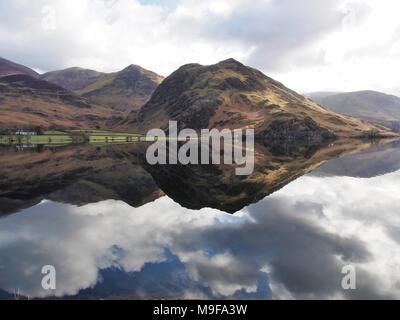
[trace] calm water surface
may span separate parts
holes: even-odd
[[[136,146],[82,147],[67,147],[18,150],[14,147],[3,147],[0,151],[0,299],[29,298],[135,299],[158,298],[315,299],[400,298],[400,143],[393,142],[383,145],[362,145],[356,148],[338,144],[322,149],[298,149],[271,150],[261,145],[257,150],[255,171],[251,177],[235,177],[232,168],[223,166],[149,167],[143,161],[141,148]],[[43,265],[54,265],[57,272],[57,288],[53,291],[43,290],[41,284]],[[342,266],[353,264],[357,271],[357,290],[342,290]]]

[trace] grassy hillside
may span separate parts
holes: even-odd
[[[169,120],[177,120],[181,128],[185,127],[197,129],[206,128],[228,128],[232,129],[241,128],[254,128],[258,136],[273,141],[289,140],[302,142],[309,141],[319,142],[337,137],[354,137],[367,136],[371,133],[383,135],[388,133],[385,130],[353,118],[335,113],[324,108],[313,101],[289,89],[282,84],[268,77],[257,70],[246,66],[232,59],[228,59],[215,65],[207,66],[196,64],[186,65],[180,68],[162,82],[153,95],[150,101],[141,108],[139,112],[132,112],[117,128],[127,131],[145,132],[152,128],[167,128]]]
[[[33,77],[37,77],[38,73],[31,69],[22,65],[13,62],[0,57],[0,77],[5,76],[18,74],[22,74],[29,75]]]
[[[134,65],[131,65],[119,72],[100,75],[95,82],[93,82],[79,90],[75,93],[86,98],[90,101],[97,104],[106,106],[114,110],[122,112],[126,114],[132,111],[138,109],[149,100],[156,87],[162,82],[163,78],[155,73]]]
[[[56,85],[47,82],[27,75],[13,75],[0,78],[0,130],[12,129],[29,129],[40,127],[45,130],[53,128],[57,129],[88,128],[105,127],[110,119],[119,115],[114,113],[106,107],[91,104],[85,99]]]
[[[40,76],[40,78],[47,81],[58,85],[66,89],[71,90],[79,90],[91,84],[99,79],[103,74],[103,73],[92,70],[76,67],[63,70],[49,72],[44,74]]]

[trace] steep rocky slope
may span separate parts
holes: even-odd
[[[357,119],[335,113],[324,108],[307,98],[287,88],[282,84],[268,77],[256,69],[248,67],[233,59],[229,59],[208,67],[197,64],[184,65],[163,81],[154,93],[151,99],[137,112],[133,112],[122,122],[117,127],[121,130],[136,131],[144,133],[151,128],[167,128],[169,120],[177,120],[180,128],[191,128],[195,129],[208,128],[254,128],[258,137],[273,141],[290,141],[318,143],[335,139],[337,137],[356,137],[388,134],[384,129],[369,124]]]

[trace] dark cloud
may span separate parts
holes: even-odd
[[[175,243],[176,247],[186,252],[197,251],[204,247],[212,248],[215,253],[222,254],[227,252],[233,256],[233,260],[240,265],[244,276],[240,277],[236,274],[235,265],[224,266],[223,272],[227,282],[239,283],[244,284],[246,279],[254,281],[258,271],[267,265],[272,267],[269,277],[275,282],[282,283],[296,298],[327,298],[341,295],[342,267],[348,263],[366,262],[369,258],[369,252],[362,242],[355,238],[345,238],[326,232],[304,219],[304,215],[323,215],[321,206],[316,203],[297,203],[295,207],[287,204],[285,200],[273,199],[267,199],[248,208],[252,221],[237,225],[233,224],[208,227],[200,232],[189,229],[187,233],[181,234]],[[197,272],[210,282],[215,277],[220,277],[221,273],[212,268],[199,264]]]

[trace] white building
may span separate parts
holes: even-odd
[[[17,135],[30,136],[37,135],[37,133],[32,131],[29,131],[19,130],[14,133]]]

